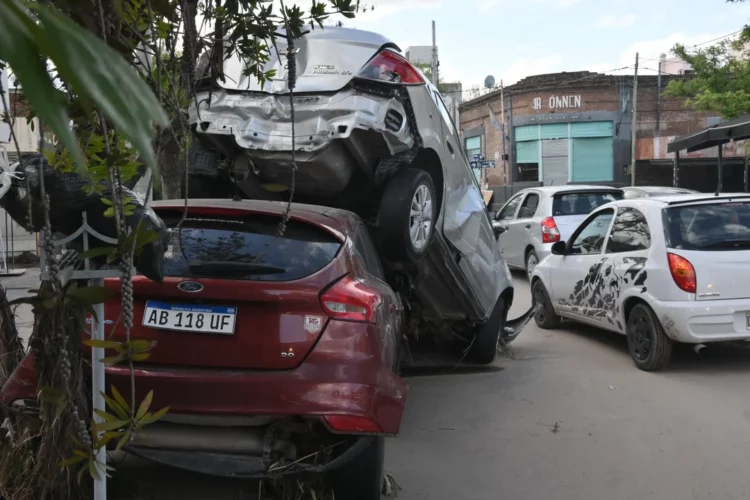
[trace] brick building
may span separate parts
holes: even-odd
[[[621,185],[630,184],[632,99],[633,76],[606,75],[588,72],[576,72],[533,76],[503,89],[505,139],[497,121],[494,127],[490,109],[499,122],[501,118],[501,91],[496,91],[464,103],[460,107],[460,125],[465,147],[470,156],[479,152],[485,159],[495,159],[497,167],[487,171],[489,187],[586,183]],[[687,108],[682,100],[662,96],[663,89],[671,79],[689,77],[645,75],[638,78],[636,184],[672,185],[672,155],[666,154],[666,146],[674,137],[695,132],[719,121],[718,115],[699,112]],[[715,163],[710,154],[691,154],[682,163],[692,174],[681,176],[686,183],[691,179],[700,185]],[[725,147],[726,156],[745,156],[740,147]]]

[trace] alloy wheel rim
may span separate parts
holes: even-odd
[[[410,210],[410,237],[413,247],[417,250],[421,250],[427,245],[432,228],[432,199],[430,191],[426,185],[422,184],[417,189],[412,200]]]

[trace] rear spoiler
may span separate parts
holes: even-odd
[[[705,197],[698,198],[694,198],[687,200],[678,200],[667,202],[667,206],[672,206],[687,205],[701,202],[716,201],[739,200],[743,200],[750,201],[750,194],[729,194],[727,195],[708,195]]]
[[[601,187],[603,188],[585,188],[581,189],[560,191],[552,194],[553,197],[557,196],[561,196],[571,194],[580,194],[603,193],[618,193],[624,195],[624,191],[619,188]]]

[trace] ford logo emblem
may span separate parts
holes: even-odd
[[[191,281],[183,281],[178,284],[178,289],[184,292],[194,293],[202,291],[205,287],[203,285],[197,282]]]

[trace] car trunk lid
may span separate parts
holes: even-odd
[[[170,241],[165,257],[165,281],[161,285],[141,276],[134,277],[134,323],[130,338],[154,342],[147,363],[193,367],[249,369],[289,369],[299,365],[326,328],[328,319],[319,300],[321,291],[346,272],[336,257],[342,245],[341,241],[321,227],[290,219],[283,236],[276,236],[279,218],[275,216],[251,214],[239,217],[205,216],[191,212],[179,230],[170,229]],[[105,319],[115,322],[107,326],[109,339],[124,340],[124,329],[118,320],[121,298],[118,294],[106,304]],[[119,279],[106,280],[106,286],[119,293]]]
[[[553,196],[552,216],[560,233],[561,239],[564,241],[568,239],[579,225],[583,222],[591,211],[609,202],[622,199],[623,195],[621,190],[611,189],[583,189],[579,190],[565,191],[557,193]]]
[[[688,261],[692,265],[695,275],[697,300],[725,300],[750,298],[750,289],[747,285],[750,280],[750,201],[719,200],[719,203],[700,203],[696,204],[682,203],[665,210],[665,224],[667,228],[667,247]]]
[[[379,34],[354,29],[327,27],[323,30],[319,29],[312,30],[295,41],[297,72],[295,93],[326,92],[335,92],[347,85],[376,53],[386,46],[397,47],[391,41]],[[287,49],[286,38],[280,37],[275,39],[279,50],[270,50],[268,62],[263,66],[263,71],[276,71],[275,76],[263,83],[253,76],[244,74],[247,69],[246,62],[235,56],[228,58],[224,64],[225,80],[216,82],[225,89],[282,94],[289,94],[287,59],[283,52]]]

